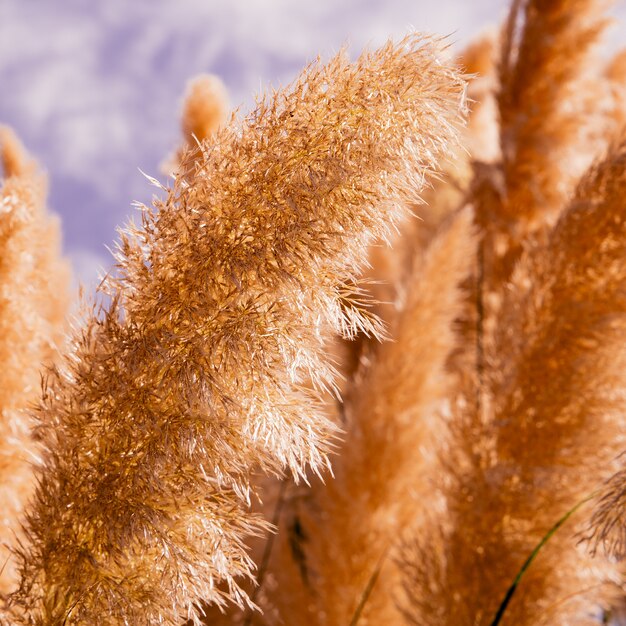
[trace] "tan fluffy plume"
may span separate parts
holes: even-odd
[[[592,553],[596,554],[600,547],[610,558],[623,560],[626,555],[626,470],[621,469],[610,478],[598,494],[596,508],[590,522],[586,538],[590,544]]]
[[[499,90],[501,160],[477,164],[471,190],[481,236],[473,287],[467,301],[475,307],[475,344],[470,333],[462,362],[473,365],[454,401],[448,445],[442,448],[440,488],[448,505],[443,513],[433,512],[430,528],[423,528],[405,557],[409,620],[416,624],[491,624],[505,593],[531,551],[562,516],[587,497],[616,469],[615,458],[623,448],[624,412],[623,390],[625,313],[621,284],[626,276],[623,222],[624,142],[619,142],[576,183],[582,167],[586,167],[610,135],[605,111],[587,116],[597,86],[604,99],[607,78],[589,79],[592,46],[606,23],[601,2],[530,1],[513,3],[501,51]],[[609,560],[592,559],[576,546],[582,515],[559,530],[526,573],[501,623],[505,625],[594,624],[605,616],[621,592],[621,569]],[[607,70],[608,80],[618,73]]]
[[[625,358],[622,347],[626,334],[626,303],[621,285],[626,277],[623,193],[625,189],[626,142],[620,143],[585,178],[543,248],[523,258],[505,303],[489,365],[491,406],[488,422],[462,417],[453,426],[452,461],[448,461],[456,479],[448,485],[449,519],[443,527],[442,540],[421,548],[414,559],[410,578],[420,581],[412,590],[415,624],[462,623],[489,624],[515,575],[534,547],[560,517],[591,494],[611,473],[615,458],[624,445],[624,417],[626,405],[619,391],[624,385]],[[527,574],[502,624],[594,624],[597,616],[614,601],[621,579],[619,568],[608,561],[592,561],[576,547],[575,522],[554,537]],[[480,576],[468,576],[468,572],[480,572]],[[464,411],[471,417],[471,405]]]
[[[489,335],[506,283],[522,251],[542,238],[555,222],[573,190],[578,179],[606,144],[590,140],[598,121],[589,108],[596,104],[583,95],[594,91],[598,81],[589,77],[598,71],[595,47],[608,22],[603,10],[607,3],[601,0],[514,0],[501,37],[497,94],[501,159],[494,166],[477,168],[474,186],[477,221],[482,227],[484,243],[480,252],[482,304],[484,312],[483,334]]]
[[[412,35],[397,45],[390,44],[349,64],[342,53],[326,65],[314,62],[292,86],[258,102],[257,109],[241,122],[235,121],[202,146],[202,158],[184,158],[173,186],[154,208],[144,208],[142,226],[123,230],[118,256],[119,275],[104,282],[112,304],[87,318],[84,328],[75,334],[72,353],[48,378],[40,407],[38,434],[46,447],[36,497],[27,519],[28,536],[20,550],[23,584],[11,601],[16,621],[31,624],[176,624],[182,618],[201,621],[200,601],[245,603],[246,597],[236,579],[253,575],[243,539],[264,526],[247,512],[250,477],[254,469],[303,477],[308,468],[320,473],[326,466],[332,428],[302,384],[310,377],[319,389],[333,385],[333,373],[324,356],[326,335],[378,331],[377,323],[365,315],[343,286],[354,283],[367,244],[386,234],[454,140],[465,87],[457,72],[439,61],[437,42]]]
[[[264,610],[270,624],[278,623],[338,626],[350,623],[368,586],[374,577],[376,583],[361,618],[363,624],[396,624],[400,617],[396,604],[400,591],[396,560],[403,529],[416,524],[425,500],[431,498],[432,454],[439,436],[436,414],[445,409],[451,382],[446,371],[446,363],[456,345],[453,323],[460,311],[461,302],[459,286],[472,268],[474,245],[471,211],[465,210],[444,224],[426,251],[416,256],[409,284],[405,285],[406,298],[390,331],[393,338],[363,360],[345,400],[345,440],[333,465],[335,478],[324,484],[315,484],[311,493],[297,502],[282,530],[291,536],[291,543],[283,540],[279,547],[288,554],[279,555],[272,573],[277,581],[277,588]],[[293,525],[297,518],[301,537],[300,553],[296,549]]]
[[[14,133],[6,127],[0,127],[0,161],[4,174],[0,194],[0,343],[0,593],[8,593],[17,583],[14,561],[8,549],[20,534],[20,521],[22,509],[34,486],[32,467],[37,451],[29,433],[31,423],[26,411],[35,402],[40,391],[40,371],[53,357],[63,338],[64,320],[69,300],[69,267],[60,257],[58,220],[46,212],[45,201],[47,184],[45,177],[26,153]]]
[[[181,128],[183,136],[183,145],[160,166],[165,174],[175,173],[180,165],[181,159],[185,158],[190,161],[190,151],[201,157],[200,143],[211,138],[227,121],[229,110],[228,92],[223,82],[218,76],[211,74],[201,74],[188,81],[183,99],[181,118]]]

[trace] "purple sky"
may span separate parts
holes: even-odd
[[[108,267],[110,259],[105,247],[115,240],[115,226],[126,222],[132,200],[147,201],[153,191],[137,168],[162,179],[158,166],[176,145],[179,138],[178,115],[184,85],[191,76],[201,72],[219,73],[229,89],[232,104],[250,108],[254,95],[270,84],[275,86],[290,82],[304,65],[318,54],[326,59],[347,42],[353,55],[367,45],[375,46],[413,30],[448,34],[459,47],[486,27],[498,25],[505,13],[509,0],[315,0],[102,0],[0,0],[0,123],[11,124],[51,176],[50,206],[62,216],[66,253],[71,257],[78,278],[93,284],[98,267]],[[612,45],[616,46],[626,29],[621,24],[612,30]],[[626,24],[625,2],[618,2],[618,12]]]

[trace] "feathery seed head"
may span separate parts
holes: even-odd
[[[355,281],[367,244],[387,234],[455,141],[463,108],[464,82],[456,71],[439,60],[438,41],[414,36],[363,55],[351,65],[342,54],[326,65],[315,63],[289,88],[259,100],[256,110],[243,120],[234,120],[199,147],[184,154],[172,188],[152,208],[144,207],[141,226],[129,225],[122,234],[117,253],[119,276],[104,281],[113,304],[75,335],[71,354],[49,377],[39,412],[38,435],[46,447],[37,493],[27,521],[28,539],[21,548],[22,588],[13,598],[14,610],[25,623],[175,624],[183,616],[198,624],[201,616],[200,602],[248,601],[237,580],[253,574],[243,540],[264,526],[247,512],[251,474],[257,469],[304,478],[308,468],[320,473],[328,464],[329,441],[335,431],[303,384],[333,387],[333,370],[325,358],[325,345],[333,330],[350,336],[358,327],[376,333],[378,326],[346,295],[343,286]]]

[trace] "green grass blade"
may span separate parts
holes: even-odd
[[[595,497],[594,493],[578,503],[570,510],[561,517],[548,531],[534,549],[522,566],[513,582],[507,591],[490,626],[498,626],[523,576],[530,566],[535,558],[543,547],[564,523],[580,508],[586,503]]]
[[[382,556],[376,568],[372,574],[362,594],[357,607],[348,626],[356,626],[366,604],[376,583],[380,573],[380,572],[386,555],[386,551]]]

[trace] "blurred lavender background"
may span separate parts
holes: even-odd
[[[162,179],[158,166],[178,143],[180,98],[187,80],[199,72],[220,74],[229,89],[232,105],[250,109],[254,95],[266,87],[288,84],[305,64],[319,54],[326,59],[347,42],[354,57],[364,46],[375,46],[414,30],[446,34],[458,49],[474,35],[503,21],[509,0],[328,0],[132,0],[0,0],[0,122],[13,126],[50,175],[50,205],[62,218],[66,252],[72,260],[77,278],[92,287],[99,269],[108,267],[111,258],[106,249],[116,238],[115,227],[127,220],[133,200],[148,201],[153,191],[137,168]],[[610,48],[619,45],[626,32],[626,7],[619,1],[615,13],[623,21],[611,30]]]

